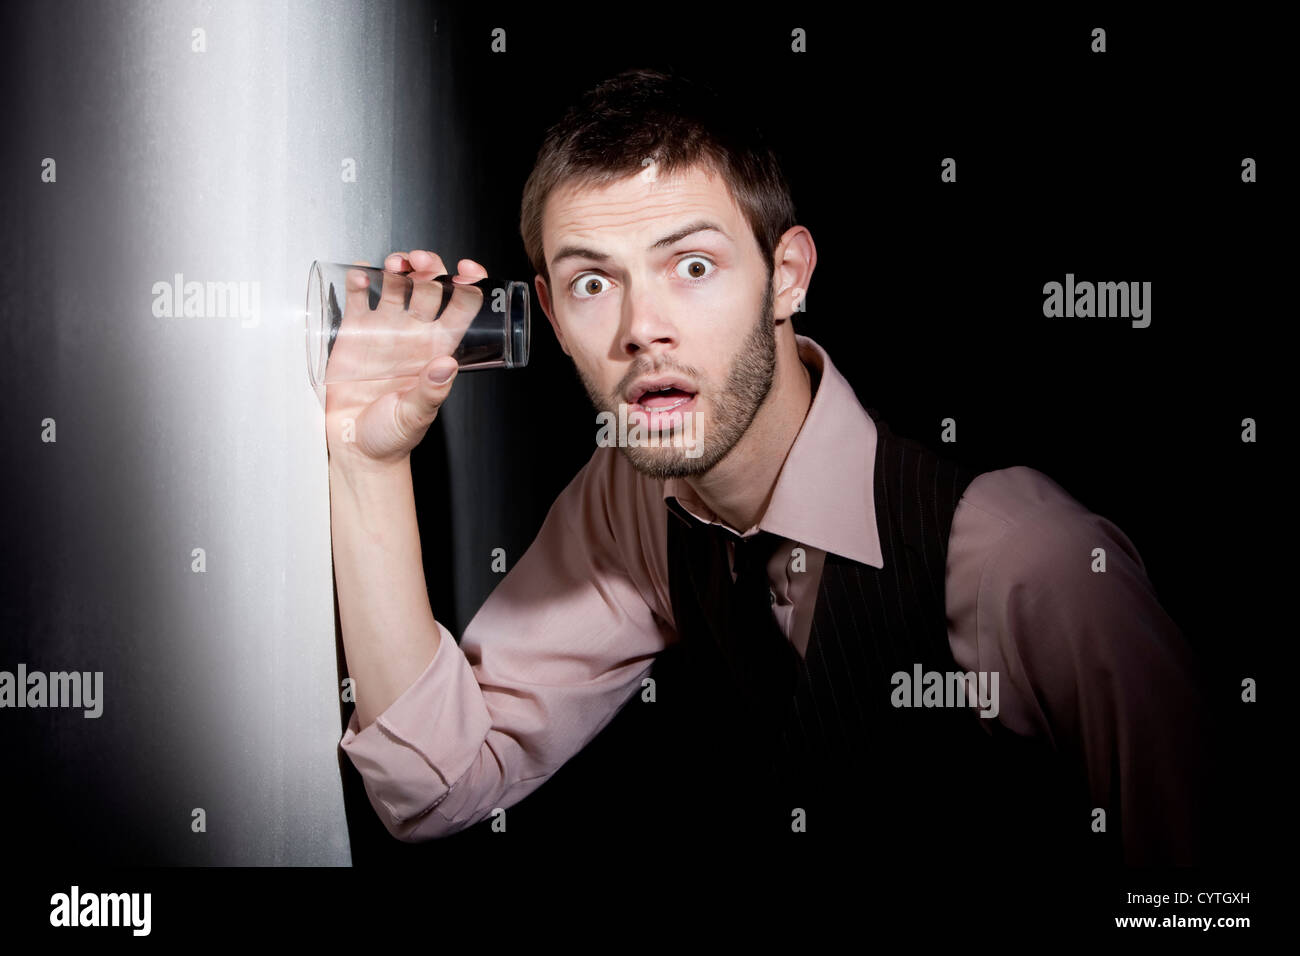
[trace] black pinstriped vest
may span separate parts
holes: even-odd
[[[739,718],[738,691],[718,647],[709,609],[712,594],[732,581],[725,546],[703,524],[670,508],[668,518],[669,585],[679,642],[660,654],[654,666],[658,717],[670,729],[680,797],[699,806],[705,827],[733,826],[752,835],[790,833],[797,807],[806,813],[807,833],[866,840],[877,849],[909,852],[924,846],[952,854],[975,850],[977,838],[1000,850],[1059,859],[1061,853],[1077,854],[1087,831],[1086,798],[1080,774],[1067,779],[1046,748],[1015,735],[971,707],[896,707],[896,673],[958,672],[950,649],[945,611],[945,576],[948,539],[955,507],[976,473],[935,455],[920,444],[894,435],[870,408],[877,430],[874,499],[884,567],[879,569],[828,552],[820,583],[809,641],[783,731],[775,738],[760,738]]]

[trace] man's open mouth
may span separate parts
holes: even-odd
[[[639,409],[649,412],[664,412],[686,405],[695,397],[696,393],[693,388],[693,384],[686,380],[672,376],[657,376],[652,378],[648,377],[634,383],[625,396],[632,410]]]
[[[647,410],[660,411],[667,411],[682,406],[694,398],[695,393],[673,386],[669,386],[661,388],[643,391],[633,404]]]

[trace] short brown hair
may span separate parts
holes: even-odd
[[[551,284],[542,241],[542,217],[546,199],[555,189],[567,185],[602,187],[642,171],[646,157],[656,162],[658,176],[686,170],[698,164],[724,179],[734,201],[747,219],[764,256],[770,278],[774,269],[773,255],[782,234],[796,224],[794,204],[775,152],[768,146],[757,126],[745,120],[737,105],[724,103],[713,89],[682,76],[645,69],[631,69],[604,81],[585,94],[546,134],[522,195],[520,227],[525,249],[533,268]]]

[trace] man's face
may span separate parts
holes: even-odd
[[[645,172],[600,189],[568,187],[556,191],[548,198],[543,219],[543,244],[551,277],[549,289],[539,276],[537,293],[565,352],[570,355],[595,408],[618,419],[620,405],[625,405],[629,428],[638,423],[665,438],[656,448],[643,443],[621,446],[633,466],[654,478],[704,473],[725,456],[746,431],[771,387],[775,360],[772,289],[766,263],[746,219],[731,198],[724,181],[698,167],[670,179],[657,176],[653,164]],[[705,222],[716,227],[680,234]]]

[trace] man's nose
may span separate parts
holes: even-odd
[[[623,302],[624,313],[621,346],[625,354],[632,355],[677,345],[677,333],[664,301],[649,288],[626,295]]]

